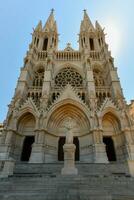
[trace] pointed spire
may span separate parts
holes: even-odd
[[[42,29],[42,21],[40,20],[37,26],[36,25],[35,31],[41,31]]]
[[[81,31],[94,31],[95,30],[93,25],[85,9],[84,11],[84,15],[83,19],[81,23]]]
[[[101,26],[97,20],[95,25],[97,30],[102,31],[103,31],[102,27]]]
[[[58,33],[57,26],[56,20],[53,26],[53,32],[54,30],[57,34],[57,31]]]
[[[54,9],[52,9],[49,17],[48,18],[46,23],[43,29],[43,31],[45,31],[52,30],[55,25],[54,13]]]

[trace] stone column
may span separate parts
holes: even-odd
[[[102,130],[98,129],[94,130],[93,131],[93,143],[94,141],[93,148],[93,159],[94,163],[108,163],[108,159],[106,153],[105,144],[103,142]]]
[[[30,158],[29,163],[43,163],[44,161],[44,144],[45,134],[43,130],[36,130],[35,133],[35,141],[33,145],[32,146],[32,150]]]
[[[14,144],[15,140],[15,131],[13,130],[5,130],[5,136],[4,140],[6,141],[3,141],[4,143],[0,145],[0,159],[9,159],[7,158],[12,157],[13,153],[13,148],[12,148]]]
[[[77,167],[76,169],[75,166],[75,154],[76,146],[73,144],[66,144],[63,146],[64,152],[64,168],[62,168],[61,174],[64,175],[77,175],[78,173]]]

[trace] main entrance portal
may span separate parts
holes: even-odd
[[[65,143],[65,137],[61,137],[59,138],[58,147],[58,161],[64,161],[64,154],[63,147]],[[79,161],[79,141],[78,137],[74,137],[73,142],[74,143],[76,147],[75,156],[75,161]]]
[[[109,161],[116,161],[116,156],[114,146],[113,141],[111,137],[103,137],[103,141],[106,146],[106,150],[107,156]]]
[[[34,136],[26,136],[24,140],[22,152],[21,157],[21,161],[29,161],[29,160],[31,153],[32,149],[32,145],[34,142]]]

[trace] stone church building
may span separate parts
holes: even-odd
[[[114,168],[113,172],[120,174],[126,174],[132,178],[134,175],[134,102],[132,101],[130,105],[127,105],[122,90],[117,72],[117,68],[114,65],[114,60],[110,52],[106,43],[104,30],[97,21],[94,27],[85,9],[81,23],[78,44],[79,42],[79,49],[75,51],[69,42],[63,51],[58,49],[59,36],[57,25],[54,16],[53,9],[45,25],[40,21],[36,28],[33,30],[31,43],[24,59],[24,65],[21,69],[14,95],[10,103],[2,134],[0,138],[0,177],[14,176],[15,169],[17,165],[22,166],[46,166],[60,166],[60,175],[64,172],[64,176],[67,173],[80,175],[82,173],[82,166],[86,166],[90,172],[90,167],[97,170],[96,166],[100,167],[105,166],[105,170]],[[67,150],[65,148],[69,130],[71,131],[72,137]],[[73,167],[76,171],[71,171]],[[104,194],[102,199],[106,199]],[[64,165],[66,169],[62,170]]]

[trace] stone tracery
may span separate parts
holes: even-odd
[[[72,85],[74,87],[82,87],[83,81],[82,76],[72,68],[71,67],[67,67],[65,68],[60,72],[56,75],[55,80],[55,86],[58,87],[64,87],[68,84]]]

